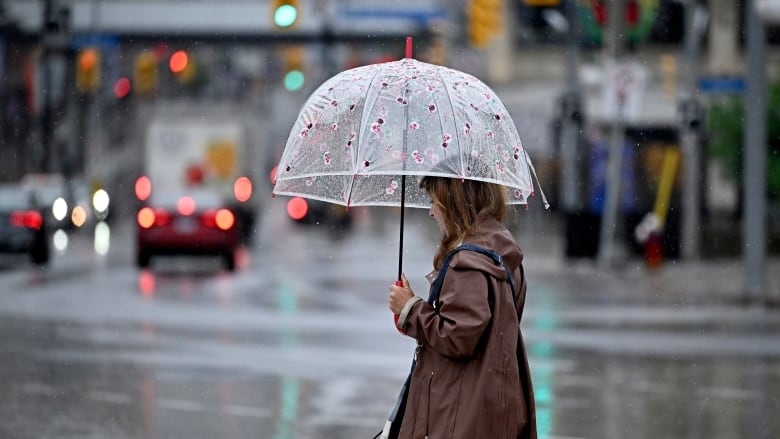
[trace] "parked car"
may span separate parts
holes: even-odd
[[[32,193],[17,185],[5,185],[0,187],[0,252],[9,253],[28,254],[33,264],[44,265],[49,262],[50,252],[47,230],[43,215],[40,209],[36,204]]]
[[[240,235],[235,212],[226,205],[223,198],[217,191],[197,190],[186,194],[153,192],[149,198],[142,204],[137,213],[137,240],[136,259],[138,267],[143,268],[149,267],[153,256],[160,255],[190,255],[213,254],[221,257],[227,270],[232,272],[235,268],[235,253],[240,243]]]

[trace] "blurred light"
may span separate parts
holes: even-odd
[[[97,224],[95,228],[94,241],[94,248],[96,253],[102,256],[106,255],[108,253],[110,245],[110,228],[106,223],[101,221]]]
[[[150,196],[152,188],[150,179],[146,176],[141,176],[136,180],[135,187],[135,193],[137,198],[141,201],[145,201]]]
[[[230,210],[226,209],[220,209],[216,214],[215,220],[217,227],[223,230],[228,230],[234,225],[235,219],[233,214]]]
[[[170,224],[172,220],[172,214],[164,209],[156,209],[154,212],[155,218],[155,222],[154,220],[155,225],[161,227]]]
[[[284,86],[286,90],[291,91],[298,91],[303,87],[304,83],[304,75],[302,71],[298,70],[291,70],[285,74],[284,79]]]
[[[148,207],[144,207],[138,211],[137,217],[137,221],[139,225],[143,228],[150,228],[155,222],[155,214],[153,210]]]
[[[125,77],[118,79],[114,86],[114,93],[116,98],[121,99],[127,96],[131,89],[131,84],[129,79]]]
[[[212,209],[207,209],[202,215],[202,221],[205,226],[211,228],[216,227],[216,214],[217,214],[216,210]]]
[[[234,184],[234,195],[237,200],[241,202],[245,202],[251,197],[252,193],[252,183],[250,179],[246,177],[239,177]]]
[[[288,27],[294,24],[297,19],[298,13],[297,8],[290,4],[284,4],[276,8],[274,12],[274,22],[277,26],[282,27]]]
[[[97,51],[94,49],[86,49],[81,52],[78,58],[79,60],[79,64],[81,68],[86,70],[91,69],[95,67],[97,63],[98,57]]]
[[[180,73],[184,71],[187,67],[188,63],[188,56],[186,52],[182,50],[180,50],[173,53],[170,58],[169,63],[170,70],[174,73]]]
[[[53,236],[53,245],[55,249],[59,251],[63,251],[67,248],[68,244],[68,236],[66,232],[62,229],[58,229]]]
[[[147,270],[140,273],[139,280],[139,288],[143,296],[151,296],[154,294],[155,286],[155,278],[153,273]]]
[[[193,198],[187,196],[184,197],[180,198],[177,204],[177,209],[179,213],[186,216],[190,215],[195,212],[196,208],[196,204]]]
[[[100,213],[105,212],[108,208],[110,200],[107,192],[103,189],[99,189],[93,194],[92,201],[93,206],[95,210]]]
[[[31,210],[29,211],[16,211],[12,213],[10,219],[12,226],[17,227],[22,227],[29,228],[37,230],[41,228],[43,224],[43,219],[41,215],[38,211]]]
[[[305,199],[299,197],[295,197],[290,199],[287,205],[287,210],[288,214],[291,218],[295,220],[299,220],[305,217],[308,211],[308,204]]]
[[[64,198],[59,197],[52,203],[52,213],[54,217],[57,221],[61,221],[66,217],[68,210],[68,205]]]
[[[86,210],[82,206],[78,205],[73,208],[71,215],[71,220],[76,227],[82,227],[86,221],[87,217]]]

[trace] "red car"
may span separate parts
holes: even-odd
[[[144,203],[137,212],[137,248],[136,257],[137,265],[142,268],[150,267],[151,257],[158,255],[196,255],[207,254],[220,256],[223,260],[226,269],[232,272],[235,268],[235,253],[241,241],[235,212],[224,205],[219,194],[202,190],[190,192],[186,195],[153,193]]]

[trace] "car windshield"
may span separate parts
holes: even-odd
[[[26,209],[31,207],[30,204],[29,194],[17,186],[0,186],[0,210],[7,210]]]

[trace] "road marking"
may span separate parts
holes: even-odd
[[[186,400],[174,399],[162,398],[157,400],[157,404],[159,408],[163,409],[194,412],[205,411],[205,407],[203,404],[191,401]]]
[[[89,398],[97,401],[110,403],[117,404],[128,404],[132,402],[132,398],[128,395],[123,393],[103,391],[91,391],[87,394]]]

